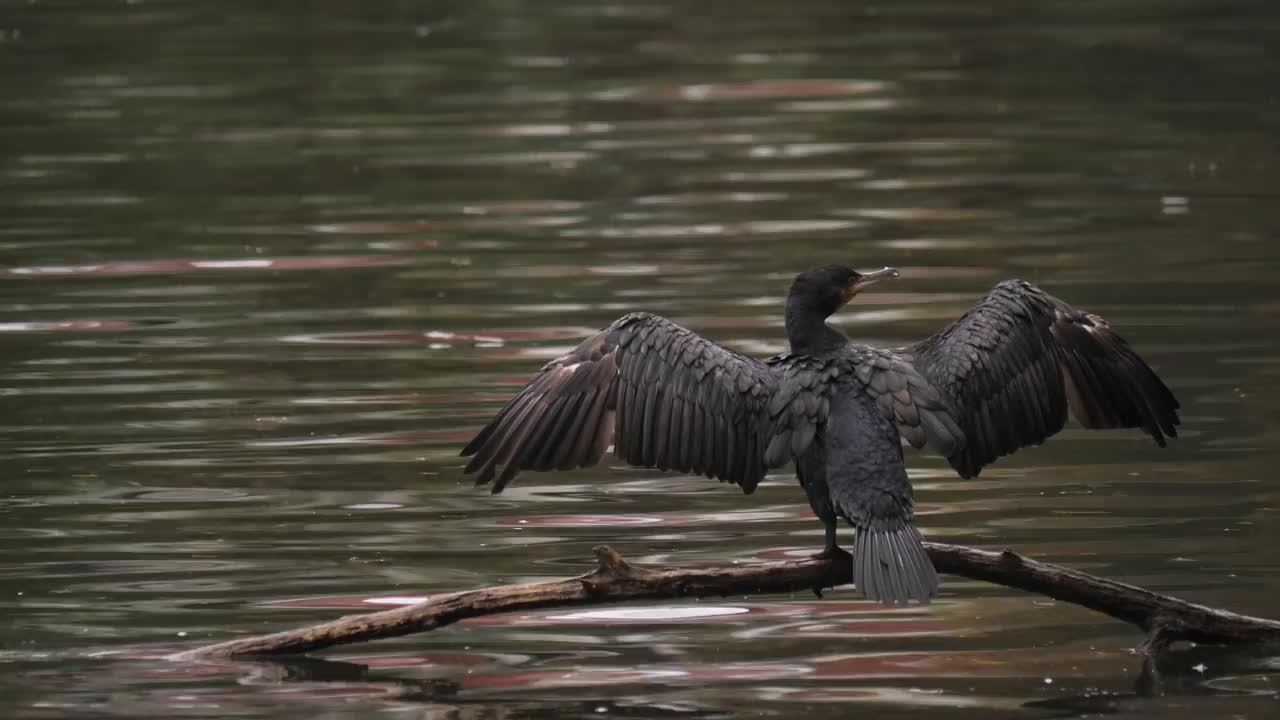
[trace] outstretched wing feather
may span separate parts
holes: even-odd
[[[667,319],[647,313],[635,313],[622,318],[549,363],[468,443],[462,455],[473,455],[464,472],[477,474],[477,485],[493,483],[493,492],[499,492],[523,470],[571,469],[597,464],[612,439],[617,456],[628,464],[706,474],[753,490],[766,473],[764,454],[775,424],[769,408],[779,389],[779,370],[714,343]]]
[[[944,454],[963,477],[975,476],[987,464],[1022,447],[1040,443],[1063,428],[1069,411],[1087,428],[1142,428],[1161,446],[1177,434],[1179,402],[1154,371],[1101,317],[1085,313],[1028,283],[1016,280],[1001,283],[963,317],[927,340],[896,353],[945,396],[952,415],[963,431],[964,443]],[[927,427],[926,434],[933,436],[940,430]]]

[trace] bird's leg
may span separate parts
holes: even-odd
[[[811,556],[816,559],[832,559],[842,554],[849,555],[837,546],[837,522],[833,517],[831,520],[823,519],[822,521],[824,525],[825,533],[825,543],[822,551]]]
[[[846,563],[852,563],[852,555],[837,546],[837,524],[834,517],[830,520],[823,519],[825,531],[825,542],[823,550],[811,557],[821,560],[828,560],[839,563],[842,557]],[[820,600],[823,596],[822,585],[813,588],[813,592]],[[835,580],[830,582],[834,584]]]

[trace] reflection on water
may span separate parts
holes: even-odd
[[[501,497],[474,490],[459,476],[458,448],[542,362],[629,309],[664,312],[735,349],[764,355],[784,350],[779,306],[794,271],[835,261],[903,269],[898,286],[860,299],[839,320],[859,340],[895,346],[919,339],[959,314],[996,280],[1020,275],[1109,318],[1167,377],[1185,405],[1185,436],[1161,453],[1137,433],[1067,432],[964,482],[935,457],[911,453],[923,529],[933,539],[1018,550],[1245,612],[1274,615],[1277,484],[1277,211],[1271,39],[1279,28],[1266,3],[1124,2],[1065,10],[1050,2],[999,8],[917,2],[878,6],[816,0],[782,8],[752,1],[730,16],[667,3],[483,2],[431,6],[243,5],[228,13],[195,3],[16,3],[0,22],[0,74],[9,90],[0,121],[10,151],[0,162],[0,606],[0,716],[305,717],[391,711],[446,717],[601,717],[848,716],[852,702],[886,716],[1053,717],[1091,713],[1157,717],[1262,716],[1274,710],[1277,661],[1190,648],[1143,675],[1133,630],[1072,607],[952,577],[932,607],[884,610],[851,591],[550,610],[477,619],[432,634],[330,652],[336,659],[184,666],[157,659],[195,644],[404,603],[433,593],[586,572],[593,545],[607,541],[636,562],[695,566],[807,556],[822,537],[788,471],[774,473],[750,499],[717,483],[621,467],[523,477]]]

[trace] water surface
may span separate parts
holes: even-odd
[[[955,577],[932,607],[883,610],[849,588],[814,596],[766,596],[513,614],[281,664],[180,666],[156,658],[195,644],[314,622],[422,594],[580,573],[602,541],[640,562],[692,566],[805,556],[822,535],[788,469],[776,473],[749,499],[717,483],[616,466],[525,476],[500,497],[473,490],[459,474],[458,448],[540,364],[629,309],[662,312],[735,349],[764,356],[784,349],[779,310],[789,277],[812,264],[896,265],[904,278],[840,313],[839,325],[862,342],[905,345],[957,316],[998,279],[1020,276],[1111,320],[1174,387],[1184,406],[1185,435],[1163,452],[1138,433],[1067,432],[963,482],[934,456],[909,453],[924,533],[939,541],[1008,548],[1240,612],[1276,615],[1280,341],[1280,200],[1277,15],[1268,2],[948,3],[681,3],[493,2],[267,5],[174,3],[6,3],[0,18],[0,132],[0,677],[0,715],[8,717],[530,717],[843,717],[868,710],[884,717],[1268,716],[1276,710],[1277,662],[1193,649],[1168,658],[1158,686],[1143,685],[1134,629],[1075,607]]]

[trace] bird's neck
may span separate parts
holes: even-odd
[[[845,346],[849,341],[845,335],[827,324],[825,316],[796,303],[788,302],[785,317],[785,328],[792,353],[816,354],[833,351]]]

